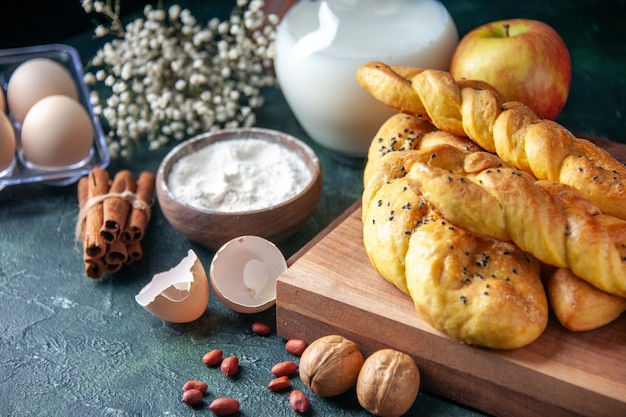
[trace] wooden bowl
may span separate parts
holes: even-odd
[[[217,251],[222,245],[234,238],[245,235],[253,235],[262,237],[276,244],[280,243],[299,230],[315,210],[321,193],[322,177],[319,160],[313,150],[301,140],[282,132],[260,128],[237,128],[221,130],[196,136],[178,145],[170,151],[162,161],[157,171],[156,184],[157,198],[162,211],[167,220],[175,229],[188,238],[213,251]],[[200,150],[216,142],[246,138],[254,138],[282,145],[302,159],[311,173],[311,179],[298,194],[287,200],[271,207],[249,211],[217,211],[193,206],[185,203],[176,197],[168,185],[168,178],[174,164],[182,158]]]

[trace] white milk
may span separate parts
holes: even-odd
[[[365,157],[370,143],[380,126],[393,112],[362,89],[356,80],[356,72],[359,66],[370,61],[381,61],[390,65],[401,65],[448,70],[452,55],[459,39],[456,27],[447,10],[438,0],[341,0],[313,1],[301,0],[290,9],[279,26],[277,31],[275,67],[278,80],[287,101],[299,122],[311,138],[323,146],[348,156]]]

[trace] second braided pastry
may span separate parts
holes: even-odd
[[[565,184],[547,180],[539,180],[505,162],[496,155],[486,152],[468,152],[443,144],[424,151],[417,151],[406,157],[407,182],[415,191],[425,196],[447,220],[475,233],[514,243],[546,264],[570,270],[576,275],[603,291],[626,298],[626,221],[603,213],[595,204],[575,189]]]
[[[626,219],[626,167],[607,152],[586,140],[577,138],[565,128],[550,120],[539,119],[530,108],[520,102],[504,102],[500,93],[485,82],[466,80],[454,80],[450,74],[442,71],[392,67],[380,62],[371,62],[360,67],[356,75],[360,85],[377,99],[400,112],[426,117],[438,128],[456,135],[469,137],[487,151],[497,153],[502,159],[539,179],[567,184],[580,191],[585,197],[594,202],[603,213]]]

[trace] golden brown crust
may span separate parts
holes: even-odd
[[[624,255],[626,254],[626,221],[614,217],[602,214],[598,207],[576,190],[564,184],[548,181],[538,181],[536,184],[548,192],[556,202],[567,221],[566,246],[568,268],[575,274],[600,290],[622,297],[626,297],[626,267]]]
[[[409,79],[383,63],[376,62],[363,65],[359,70],[357,77],[360,84],[376,98],[396,110],[413,115],[419,114],[427,118],[438,128],[459,136],[467,136],[486,150],[497,153],[504,160],[540,179],[563,182],[583,192],[585,196],[597,204],[604,213],[626,219],[626,166],[592,143],[576,137],[557,123],[541,119],[526,105],[516,102],[502,103],[502,96],[498,92],[472,80],[455,81],[448,72],[416,69],[415,75]],[[408,69],[403,69],[402,74],[412,74]]]
[[[394,109],[412,115],[417,115],[424,114],[425,110],[419,98],[415,93],[408,78],[398,73],[391,67],[379,62],[371,62],[360,67],[357,72],[357,82],[378,100],[384,103]],[[416,69],[414,76],[422,70]],[[404,71],[404,75],[411,75]]]
[[[560,182],[566,183],[579,190],[588,198],[598,205],[604,213],[624,219],[623,213],[626,209],[626,192],[624,188],[626,181],[624,174],[624,165],[619,161],[615,159],[605,150],[584,139],[576,139],[572,151],[564,160],[563,167],[561,171]]]
[[[376,271],[411,297],[418,312],[432,326],[465,343],[504,349],[519,348],[537,339],[547,324],[547,296],[540,279],[539,259],[545,263],[547,289],[554,312],[563,325],[575,332],[600,327],[626,312],[626,197],[622,182],[626,181],[626,167],[605,151],[583,139],[578,139],[558,123],[540,119],[525,103],[505,102],[501,94],[487,83],[470,80],[453,80],[449,73],[406,67],[390,67],[376,61],[360,68],[356,78],[376,98],[404,114],[395,115],[383,125],[372,142],[364,174],[363,213],[364,247]]]
[[[441,129],[459,136],[465,136],[461,118],[461,92],[455,81],[448,73],[437,71],[425,70],[411,79],[411,85],[416,92],[425,109],[428,116],[434,125]]]
[[[476,143],[464,137],[459,137],[445,131],[439,130],[427,120],[419,116],[412,116],[397,112],[382,124],[369,146],[367,158],[368,162],[364,171],[364,186],[367,182],[376,161],[391,152],[401,152],[434,146],[439,143],[445,143],[463,150],[472,151],[482,150]]]
[[[374,162],[391,152],[400,152],[412,149],[417,149],[425,134],[434,131],[436,128],[428,121],[419,117],[412,116],[401,113],[396,113],[387,120],[381,126],[370,144],[368,151],[367,159],[370,163],[366,164],[364,175],[364,186],[370,177],[370,171],[374,165]]]
[[[408,289],[419,313],[428,322],[438,329],[457,339],[469,344],[501,349],[512,349],[527,345],[541,335],[547,326],[548,305],[540,277],[540,266],[535,258],[526,254],[514,245],[478,236],[441,220],[424,224],[412,234],[406,258],[406,272]]]
[[[501,100],[496,93],[490,90],[470,88],[464,88],[460,90],[462,100],[461,109],[463,129],[466,134],[478,143],[488,147],[484,148],[491,152],[495,152],[495,147],[491,139],[493,136],[493,126],[502,104]]]
[[[420,196],[415,193],[408,187],[405,176],[398,176],[386,182],[371,181],[368,185],[363,202],[363,239],[366,252],[375,270],[382,276],[401,290],[408,294],[405,271],[405,261],[412,230],[419,224],[429,220],[434,214],[430,205]],[[394,160],[402,162],[399,154],[391,154],[383,158],[387,161]]]
[[[512,241],[522,249],[535,254],[544,262],[561,267],[567,267],[564,236],[566,227],[566,221],[555,202],[551,199],[546,191],[534,186],[534,180],[531,176],[504,162],[494,155],[486,152],[469,153],[444,145],[435,148],[413,154],[406,164],[408,184],[431,202],[444,217],[453,223],[476,233],[504,241]]]
[[[615,295],[626,297],[626,267],[622,252],[626,244],[626,222],[613,216],[603,215],[596,205],[570,186],[552,181],[536,181],[532,176],[507,164],[495,155],[484,152],[469,153],[444,145],[435,148],[412,153],[405,162],[408,183],[416,193],[420,193],[449,221],[474,233],[487,235],[505,241],[511,241],[544,262],[556,267],[571,269],[573,273],[600,289]]]
[[[458,340],[477,345],[505,349],[519,347],[530,343],[540,335],[547,323],[547,302],[539,274],[538,262],[510,243],[503,243],[489,238],[479,237],[458,228],[442,225],[443,218],[423,196],[414,192],[407,184],[405,162],[422,147],[429,149],[445,144],[454,149],[475,151],[478,147],[466,139],[436,130],[426,131],[418,141],[412,139],[411,146],[389,146],[389,138],[395,137],[392,132],[397,128],[400,132],[417,121],[394,115],[381,129],[378,135],[387,138],[381,142],[372,140],[372,147],[379,147],[383,142],[386,152],[375,151],[367,163],[362,204],[363,235],[364,247],[373,266],[383,277],[413,298],[416,308],[427,322]],[[470,301],[461,308],[447,311],[442,304],[432,302],[450,297],[458,308],[462,295]],[[429,248],[447,256],[444,262],[440,256],[425,256]],[[465,282],[459,281],[459,270],[471,271]],[[490,285],[489,297],[484,296],[485,285]],[[485,283],[479,283],[477,276],[485,275]],[[495,320],[496,311],[503,309]],[[451,251],[452,246],[459,249]]]
[[[569,269],[557,269],[554,273],[550,274],[546,281],[546,289],[551,307],[560,323],[566,328],[573,331],[589,331],[603,326],[618,318],[626,309],[626,298],[611,295],[596,288],[585,281],[575,276]]]

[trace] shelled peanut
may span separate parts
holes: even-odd
[[[373,415],[383,417],[398,417],[405,414],[414,403],[419,392],[420,382],[420,375],[418,367],[410,356],[393,349],[381,349],[364,358],[357,344],[339,335],[327,335],[319,338],[308,345],[302,339],[291,339],[285,342],[285,349],[295,356],[300,356],[300,363],[288,360],[275,363],[271,368],[272,378],[268,380],[267,389],[279,395],[283,392],[289,392],[288,405],[295,413],[302,414],[308,413],[311,408],[311,404],[305,392],[295,387],[291,379],[293,375],[298,373],[303,384],[319,397],[330,397],[340,395],[351,389],[355,389],[359,404]],[[219,349],[211,349],[203,356],[202,362],[209,367],[219,368],[222,374],[231,377],[239,372],[239,359],[234,354],[223,358],[223,351]],[[207,389],[206,384],[201,381],[192,380],[187,382],[183,388],[183,401],[192,406],[201,403]],[[239,412],[241,405],[236,398],[218,397],[208,407],[217,415],[227,415]]]

